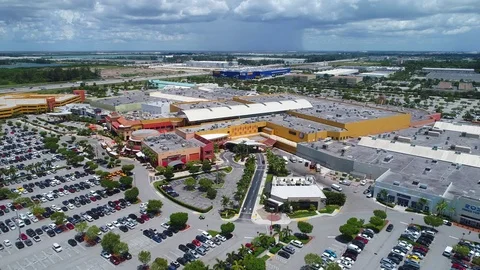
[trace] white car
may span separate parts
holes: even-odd
[[[62,251],[62,247],[57,243],[53,243],[52,248],[54,251],[58,253]]]
[[[85,215],[85,219],[89,222],[93,222],[94,220],[91,216],[87,215]]]
[[[115,227],[119,227],[122,225],[116,221],[112,221],[112,223]]]
[[[328,261],[333,262],[335,261],[335,258],[330,255],[329,253],[325,252],[321,255],[321,256],[324,261]]]
[[[105,251],[102,251],[101,254],[101,256],[105,258],[105,259],[109,259],[111,256],[111,254]]]
[[[33,223],[39,222],[38,221],[38,217],[37,219],[34,215],[32,218],[30,218]]]
[[[147,207],[148,203],[141,203],[140,206],[141,209],[145,209]]]
[[[40,242],[41,240],[41,238],[37,235],[35,235],[32,239],[36,242]]]
[[[400,250],[395,248],[391,250],[392,252],[401,256],[404,257],[407,255]]]
[[[357,235],[368,240],[371,240],[372,239],[369,235],[365,234],[359,234]]]
[[[31,218],[35,216],[30,212],[28,212],[27,211],[26,216],[31,219]]]
[[[13,245],[11,243],[8,239],[3,241],[3,245],[6,247],[9,247]]]
[[[166,223],[162,223],[161,226],[162,227],[166,229],[169,229],[170,227],[170,225]]]
[[[207,239],[211,240],[212,238],[212,236],[206,231],[202,231],[202,235],[206,237]]]
[[[217,246],[213,241],[209,240],[205,241],[205,244],[212,248],[216,247]]]
[[[75,207],[73,204],[69,203],[68,206],[69,209],[74,209]]]
[[[402,240],[398,241],[398,246],[406,248],[410,250],[410,248],[411,250],[413,246],[407,242]]]
[[[71,193],[67,190],[65,190],[63,191],[64,195],[68,195]]]
[[[354,260],[348,257],[343,257],[342,255],[341,259],[342,261],[346,261],[353,265],[355,262]]]
[[[360,185],[365,186],[367,182],[366,180],[361,180],[360,183]]]
[[[115,229],[115,226],[111,223],[107,223],[106,226],[111,230]]]
[[[216,239],[217,237],[220,241],[225,242],[227,239],[223,236],[219,234],[217,236],[216,234]]]
[[[301,248],[304,246],[303,243],[297,240],[292,240],[291,239],[290,244],[296,247]]]
[[[353,265],[349,262],[344,260],[337,260],[337,264],[341,265],[342,266],[343,266],[348,269],[352,268]]]

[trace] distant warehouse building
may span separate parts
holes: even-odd
[[[334,76],[329,78],[329,81],[335,83],[350,85],[355,85],[360,82],[361,82],[363,78],[362,77],[352,76]]]
[[[269,77],[274,77],[287,74],[291,72],[291,68],[282,68],[278,69],[273,69],[251,70],[231,70],[213,71],[213,76],[216,77],[233,78],[241,80],[247,80],[264,78]]]
[[[289,74],[285,76],[285,80],[290,81],[294,81],[307,82],[311,80],[316,78],[317,77],[313,74]]]

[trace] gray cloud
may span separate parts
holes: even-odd
[[[184,48],[201,49],[282,49],[295,50],[304,47],[315,48],[315,40],[323,44],[324,40],[356,38],[370,44],[367,39],[377,40],[381,39],[396,38],[405,40],[440,36],[446,39],[452,39],[459,35],[477,32],[480,28],[480,0],[319,0],[138,0],[134,1],[116,0],[44,0],[40,1],[28,0],[0,0],[0,48],[15,48],[19,45],[35,47],[35,43],[57,45],[58,49],[75,44],[79,47],[96,44],[100,49],[110,43],[119,44],[118,48],[135,49],[135,44],[142,43],[142,47],[175,49],[182,41],[189,43]],[[302,40],[308,45],[303,47]]]

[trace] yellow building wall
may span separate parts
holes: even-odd
[[[247,136],[249,135],[258,133],[260,128],[264,127],[266,126],[266,122],[254,122],[256,123],[252,123],[232,126],[224,128],[221,128],[213,130],[207,130],[195,132],[195,133],[199,135],[212,134],[222,133],[229,134],[229,137]]]
[[[354,122],[345,124],[345,128],[349,137],[355,137],[381,133],[385,132],[389,132],[406,128],[408,128],[410,124],[411,116],[410,114],[401,114],[383,118],[373,119],[358,122]]]
[[[294,116],[312,121],[319,123],[320,123],[331,126],[340,128],[344,128],[346,124],[338,122],[329,120],[314,116],[301,113],[293,111],[288,111],[287,113]]]

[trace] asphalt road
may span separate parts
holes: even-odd
[[[252,215],[253,210],[255,206],[256,197],[257,197],[260,187],[262,181],[262,177],[264,173],[265,165],[263,164],[264,158],[262,154],[256,154],[256,158],[257,164],[255,172],[249,189],[245,200],[243,204],[239,218],[244,219],[250,220]]]
[[[121,83],[125,81],[144,81],[154,79],[159,79],[174,78],[191,76],[206,75],[211,74],[207,72],[197,72],[193,73],[187,73],[175,75],[156,76],[146,77],[133,78],[115,79],[102,80],[88,81],[84,81],[90,85],[94,83],[97,85],[112,84]],[[0,87],[0,93],[7,93],[16,92],[14,93],[23,92],[29,92],[43,90],[56,89],[72,87],[78,87],[81,85],[78,83],[58,83],[54,84],[48,84],[44,85],[34,86],[36,84],[32,84],[32,86],[19,87],[13,87],[15,88],[7,87]]]

